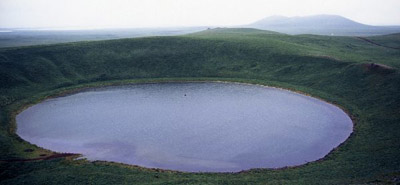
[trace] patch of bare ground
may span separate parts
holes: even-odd
[[[363,64],[362,65],[362,66],[366,71],[380,73],[382,74],[391,73],[395,71],[395,68],[382,64],[376,63],[365,63]]]

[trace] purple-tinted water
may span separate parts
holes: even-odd
[[[297,165],[320,159],[345,140],[352,131],[352,121],[340,108],[316,99],[284,90],[259,86],[233,83],[208,83],[174,83],[142,84],[116,87],[98,88],[68,96],[50,99],[28,108],[17,116],[18,134],[24,139],[39,146],[58,152],[80,153],[90,160],[102,160],[119,162],[147,167],[196,172],[234,172],[254,168],[273,168]]]

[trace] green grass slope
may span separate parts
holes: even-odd
[[[0,184],[136,184],[338,184],[361,183],[397,183],[400,178],[400,72],[400,50],[376,45],[357,37],[330,37],[310,35],[293,36],[251,29],[214,29],[189,35],[170,37],[158,37],[75,43],[41,46],[0,49]],[[26,105],[37,102],[45,97],[73,89],[93,86],[153,81],[158,82],[176,80],[217,80],[236,81],[276,86],[303,92],[339,105],[348,111],[355,123],[354,132],[348,140],[322,160],[297,167],[276,170],[266,169],[256,169],[239,173],[187,173],[147,169],[132,166],[103,162],[76,161],[66,158],[22,162],[17,160],[38,157],[42,154],[50,156],[51,152],[36,147],[20,139],[15,133],[15,113]],[[398,45],[400,41],[398,37],[373,37],[382,44]]]

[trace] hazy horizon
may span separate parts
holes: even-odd
[[[207,0],[202,1],[196,0],[151,0],[145,1],[111,0],[55,0],[51,1],[41,0],[1,0],[0,5],[0,28],[17,28],[21,29],[38,28],[64,28],[87,29],[110,28],[156,28],[216,26],[237,26],[249,24],[264,18],[275,15],[291,17],[317,15],[322,14],[342,16],[357,22],[370,25],[400,25],[400,0],[382,0],[378,2],[374,0],[330,0],[326,1],[310,0],[295,1],[287,0],[228,0],[221,0],[217,1]]]

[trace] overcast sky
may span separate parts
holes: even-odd
[[[301,16],[317,14],[334,14],[341,15],[354,20],[365,24],[378,25],[400,25],[400,0],[0,0],[0,27],[4,28],[55,27],[84,27],[88,28],[99,27],[161,27],[184,26],[229,26],[247,24],[268,16],[276,15],[291,16]]]

